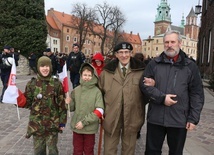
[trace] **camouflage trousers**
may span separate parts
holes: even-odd
[[[58,133],[54,133],[54,134],[45,135],[41,136],[34,135],[33,137],[34,149],[34,155],[48,155],[46,154],[53,155],[58,155],[58,150],[57,146],[58,138]]]

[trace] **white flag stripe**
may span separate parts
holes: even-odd
[[[4,103],[13,104],[17,104],[18,90],[18,88],[16,86],[16,67],[14,57],[13,60],[10,76],[8,82],[8,86],[4,93],[2,102]]]

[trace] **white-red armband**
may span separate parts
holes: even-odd
[[[96,108],[93,112],[97,117],[101,119],[103,115],[104,111],[102,108]]]

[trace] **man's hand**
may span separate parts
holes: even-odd
[[[154,86],[155,84],[155,83],[154,79],[150,78],[148,78],[144,77],[144,81],[143,81],[146,86]]]
[[[177,102],[178,101],[172,99],[174,98],[178,95],[170,94],[166,94],[164,105],[165,103],[166,106],[170,106],[176,104]]]
[[[194,129],[195,129],[196,125],[192,124],[194,123],[187,122],[186,127],[187,130],[190,131]]]

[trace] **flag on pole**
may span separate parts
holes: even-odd
[[[67,70],[67,66],[66,61],[64,65],[63,64],[63,69],[61,73],[57,74],[59,75],[59,79],[62,83],[64,92],[66,96],[66,98],[69,97],[69,86],[68,81]],[[70,107],[68,104],[68,114],[70,118]]]
[[[63,69],[61,73],[57,74],[59,75],[59,79],[62,83],[64,92],[66,93],[69,92],[68,78],[67,73],[67,66],[66,61],[64,65],[63,64]]]
[[[26,101],[26,99],[23,93],[17,88],[16,83],[16,66],[14,58],[13,58],[10,76],[8,82],[8,86],[4,93],[2,102],[4,103],[11,104],[16,104],[17,106],[18,119],[20,120],[20,117],[18,108],[20,104],[23,106],[25,105]]]
[[[18,92],[18,88],[16,86],[16,68],[15,61],[13,58],[13,60],[10,76],[8,82],[8,86],[4,93],[2,102],[4,103],[13,104],[17,104],[17,99],[19,95]]]

